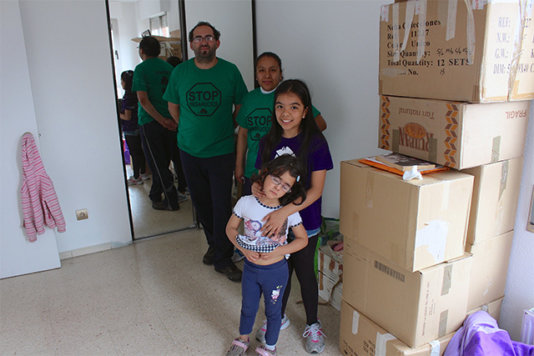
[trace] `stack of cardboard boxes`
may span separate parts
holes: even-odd
[[[378,147],[451,167],[449,171],[425,175],[422,180],[404,181],[400,176],[365,165],[356,160],[341,162],[340,230],[345,239],[343,288],[341,314],[340,350],[346,355],[440,355],[468,313],[484,308],[497,319],[503,297],[521,175],[523,150],[531,100],[534,96],[534,43],[533,2],[526,0],[487,1],[427,0],[411,0],[383,6],[380,24],[380,60],[379,89],[381,97]]]

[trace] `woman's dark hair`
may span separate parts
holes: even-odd
[[[161,50],[161,46],[159,41],[155,38],[151,36],[144,36],[141,41],[138,48],[142,49],[144,54],[149,57],[155,57],[159,56]]]
[[[276,54],[272,52],[264,52],[258,56],[255,63],[255,68],[256,68],[259,61],[261,59],[265,57],[270,57],[274,59],[278,64],[280,68],[281,72],[282,70],[282,65],[280,57]]]
[[[296,157],[288,154],[284,154],[264,164],[259,174],[251,177],[252,182],[258,182],[262,188],[266,178],[269,175],[280,177],[286,172],[296,179],[295,183],[287,193],[279,199],[281,205],[283,206],[293,202],[296,205],[300,205],[306,198],[306,191],[302,183],[303,171],[299,162]]]
[[[123,80],[125,84],[124,87],[124,88],[126,92],[130,92],[132,88],[133,78],[134,72],[131,70],[126,70],[128,71],[123,71],[121,74],[121,80]]]
[[[312,108],[311,96],[307,86],[303,81],[296,79],[282,81],[275,91],[274,97],[273,114],[271,120],[272,125],[270,130],[264,137],[264,141],[263,150],[261,154],[262,162],[266,162],[270,161],[272,154],[274,150],[281,140],[283,131],[277,120],[275,108],[277,99],[280,95],[290,93],[296,95],[300,99],[307,110],[304,118],[300,124],[299,131],[301,135],[301,142],[299,151],[295,153],[302,168],[303,168],[304,186],[308,187],[311,182],[307,182],[308,156],[312,139],[317,136],[323,137],[313,117]]]

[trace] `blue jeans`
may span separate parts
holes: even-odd
[[[264,266],[255,264],[245,260],[242,278],[242,305],[239,331],[241,335],[247,335],[251,333],[259,306],[259,302],[262,292],[264,296],[265,306],[265,312],[267,320],[267,330],[265,336],[266,344],[271,345],[275,345],[278,339],[281,324],[282,312],[282,298],[288,279],[288,268],[287,261],[284,259],[271,265]]]

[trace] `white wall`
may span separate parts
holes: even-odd
[[[3,55],[0,64],[0,166],[4,168],[0,178],[0,278],[7,277],[60,267],[55,231],[48,230],[31,244],[24,235],[22,227],[22,212],[19,193],[22,183],[21,144],[21,136],[26,132],[31,132],[36,140],[38,149],[37,123],[34,109],[28,65],[19,5],[17,0],[0,1],[0,31],[10,36],[3,36],[0,41],[4,49],[9,48],[9,55]]]
[[[118,43],[114,43],[119,52],[119,60],[115,60],[118,86],[120,89],[120,73],[126,70],[134,70],[136,65],[141,62],[138,52],[138,43],[131,40],[134,38],[140,37],[142,30],[138,30],[138,20],[137,11],[138,5],[134,2],[128,2],[110,1],[110,17],[117,20],[118,24]],[[119,90],[119,96],[122,97],[123,92]]]
[[[48,174],[52,177],[67,224],[67,232],[56,234],[59,253],[83,249],[99,249],[131,243],[128,208],[116,112],[106,12],[104,1],[85,0],[73,1],[39,1],[19,0],[21,21],[24,43],[28,57],[28,67],[38,131],[41,155]],[[1,199],[2,212],[7,215],[2,230],[12,231],[8,239],[24,239],[20,225],[20,213],[12,200]],[[23,129],[20,121],[25,120],[26,106],[21,104],[10,108],[5,115],[10,118],[2,134],[19,135]],[[16,172],[20,169],[11,156],[13,149],[0,152],[3,161],[4,172]],[[88,208],[89,220],[75,221],[75,209]],[[23,100],[30,107],[29,96],[22,92],[17,100]]]
[[[186,23],[187,29],[184,29],[182,38],[186,41],[189,31],[200,21],[206,21],[212,24],[221,34],[220,41],[221,43],[216,55],[237,65],[249,90],[254,89],[254,63],[252,29],[252,9],[250,0],[186,0],[185,5]],[[193,58],[194,54],[190,48],[188,43],[188,58]]]
[[[530,232],[526,230],[534,180],[534,109],[533,102],[531,102],[531,108],[529,125],[527,133],[527,140],[524,155],[524,166],[516,219],[514,237],[511,254],[504,300],[501,312],[500,322],[500,326],[509,331],[513,339],[520,340],[522,314],[524,309],[529,309],[534,307],[534,233]]]
[[[339,161],[374,155],[382,151],[377,148],[379,103],[378,90],[378,56],[380,5],[392,1],[382,0],[314,1],[280,1],[258,0],[256,5],[257,13],[257,37],[258,54],[267,51],[275,52],[281,57],[285,80],[296,78],[306,81],[311,91],[313,104],[320,110],[328,125],[327,129],[324,133],[328,141],[334,162],[334,169],[328,172],[323,197],[323,215],[327,217],[339,217],[339,182],[340,178]]]

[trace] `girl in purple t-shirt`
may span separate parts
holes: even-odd
[[[321,223],[321,198],[327,171],[333,168],[333,164],[327,142],[317,126],[312,114],[312,106],[310,93],[305,83],[299,80],[288,80],[281,83],[275,91],[274,107],[271,128],[268,134],[261,141],[255,168],[261,169],[263,163],[283,154],[292,154],[296,156],[306,171],[303,177],[303,183],[307,191],[307,198],[301,205],[289,204],[280,209],[269,214],[265,218],[262,230],[265,235],[276,235],[289,215],[295,212],[299,212],[309,237],[308,245],[304,249],[292,254],[289,260],[289,280],[294,269],[301,285],[301,292],[306,313],[307,324],[303,335],[306,339],[306,349],[308,353],[321,353],[324,349],[324,334],[317,316],[318,302],[318,287],[314,269],[314,259],[316,246]],[[290,283],[288,282],[283,298],[282,312],[284,314],[290,292]],[[258,330],[256,337],[259,341],[263,341],[266,329],[265,325]],[[259,185],[253,185],[252,190],[254,195],[259,196],[263,194]],[[283,329],[289,326],[289,319],[284,315],[281,327]]]

